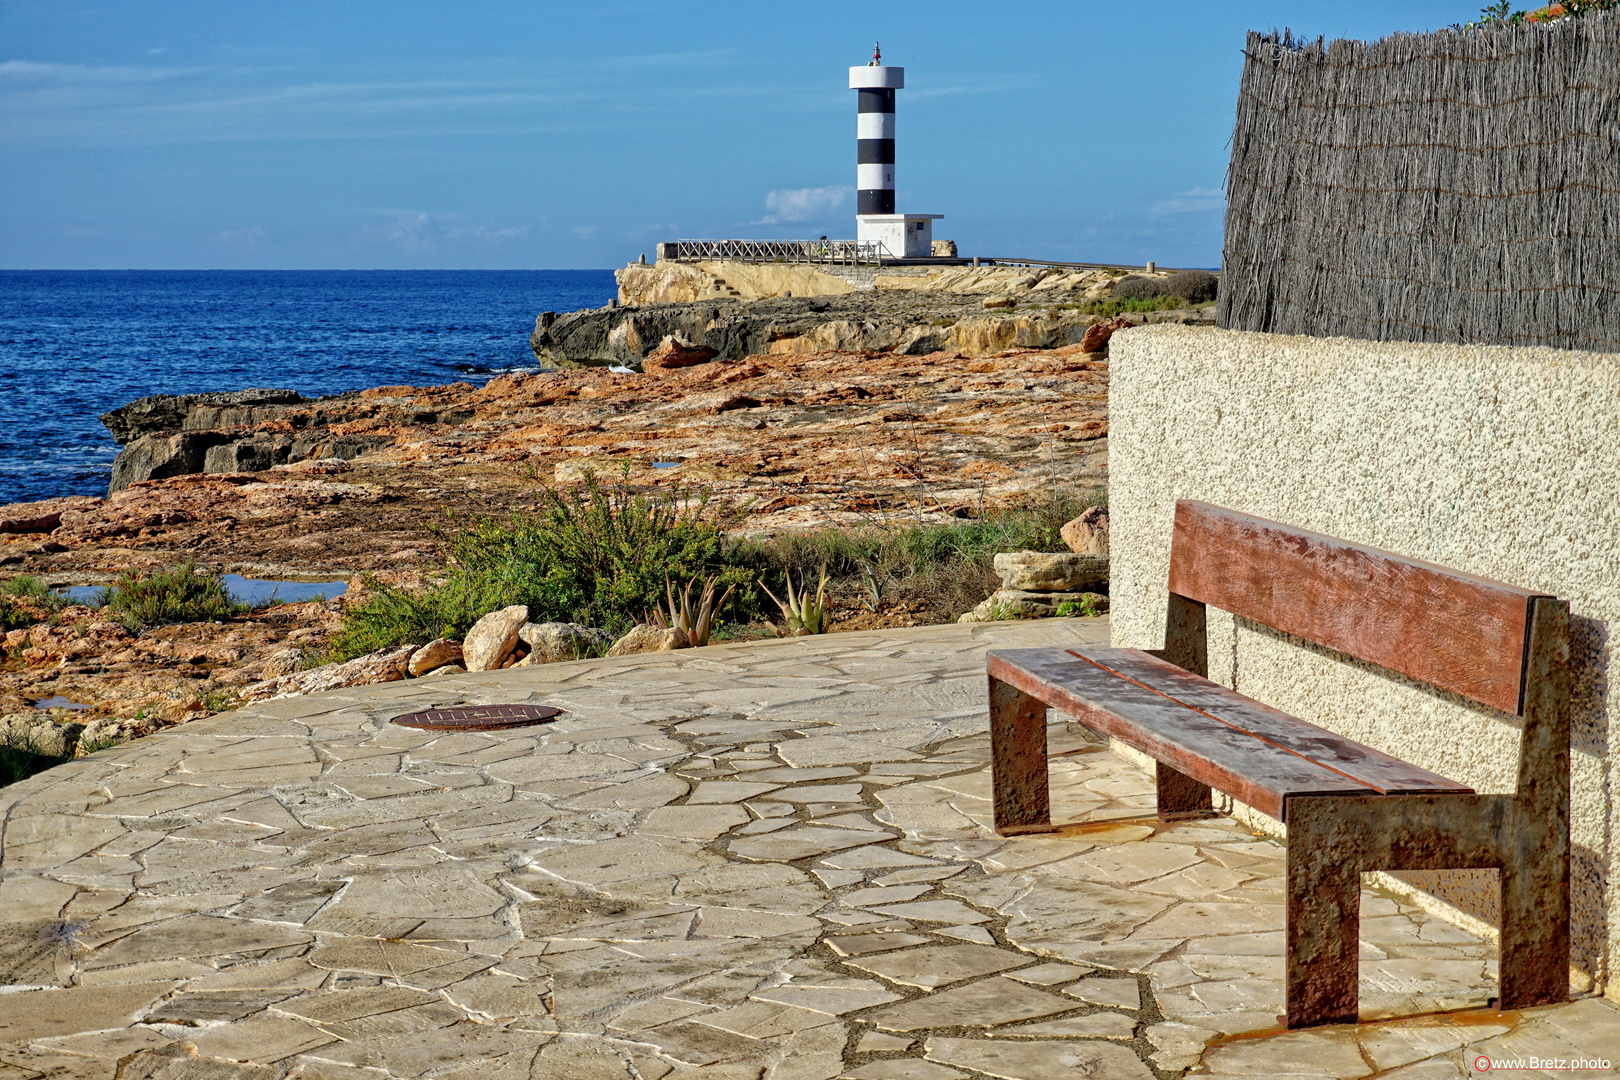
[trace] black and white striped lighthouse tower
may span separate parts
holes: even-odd
[[[930,257],[932,222],[943,215],[897,215],[895,193],[895,91],[904,87],[904,68],[882,65],[880,49],[876,47],[869,65],[849,68],[849,87],[858,91],[857,149],[857,230],[859,242],[882,245],[883,256],[891,258]]]
[[[857,213],[861,215],[890,215],[895,213],[894,173],[895,165],[895,110],[896,90],[904,87],[904,67],[882,66],[880,49],[875,46],[873,57],[867,66],[850,68],[850,88],[858,90]]]

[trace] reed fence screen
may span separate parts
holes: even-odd
[[[1620,352],[1620,12],[1553,22],[1396,36],[1377,42],[1301,42],[1286,34],[1249,34],[1233,139],[1218,321],[1231,329],[1389,340],[1537,345]]]

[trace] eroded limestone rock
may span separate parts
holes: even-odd
[[[1078,517],[1065,524],[1060,531],[1060,536],[1073,552],[1085,555],[1109,555],[1109,511],[1106,505],[1090,507]]]
[[[306,400],[296,391],[285,389],[255,388],[237,391],[181,395],[155,395],[141,398],[102,415],[100,419],[119,443],[127,444],[145,435],[171,433],[185,428],[212,426],[232,426],[252,423],[261,417],[254,409],[300,403]],[[194,410],[216,414],[214,418],[228,423],[188,424]]]
[[[0,717],[0,744],[12,749],[23,750],[46,757],[72,757],[85,725],[77,722],[62,722],[41,711],[33,714],[21,713]]]
[[[665,372],[707,363],[715,357],[715,350],[706,346],[695,345],[673,334],[663,338],[660,344],[643,360],[643,372],[654,376]]]
[[[240,692],[240,701],[244,703],[315,693],[347,687],[394,681],[405,678],[409,659],[419,646],[414,643],[368,654],[344,663],[327,665],[249,685]]]
[[[295,647],[284,647],[273,651],[266,658],[261,669],[262,678],[266,680],[278,678],[303,670],[305,663],[304,653]]]
[[[207,454],[212,448],[230,442],[229,436],[213,431],[192,431],[166,435],[143,435],[127,445],[114,460],[109,487],[109,496],[123,490],[137,482],[203,472]]]
[[[550,622],[546,623],[529,623],[520,628],[518,638],[529,648],[529,653],[519,665],[550,663],[578,659],[594,655],[614,639],[607,631],[572,623]]]
[[[47,533],[59,527],[64,512],[94,505],[102,500],[93,497],[81,496],[69,496],[26,503],[13,504],[0,508],[0,533]]]
[[[993,566],[1001,577],[1003,590],[1058,593],[1080,591],[1083,586],[1105,582],[1108,577],[1108,560],[1106,556],[1063,552],[1026,552],[1001,553],[994,555]]]
[[[1115,332],[1142,324],[1139,316],[1134,320],[1126,316],[1121,316],[1104,322],[1099,322],[1088,329],[1081,341],[1082,349],[1089,353],[1104,350]]]
[[[468,632],[462,646],[463,657],[467,670],[471,672],[495,670],[501,667],[519,643],[519,632],[528,621],[528,608],[524,605],[513,605],[488,614],[479,619]]]
[[[613,644],[607,653],[609,657],[671,650],[690,647],[684,632],[677,627],[662,628],[649,624],[639,624]]]
[[[428,643],[412,654],[407,665],[408,673],[413,677],[420,677],[452,663],[460,663],[463,659],[463,648],[461,642],[450,639],[440,638]]]
[[[1047,618],[1057,616],[1061,607],[1066,604],[1074,605],[1074,610],[1086,610],[1098,615],[1109,611],[1109,598],[1101,594],[1087,591],[1069,592],[1050,592],[1008,589],[1002,589],[997,591],[971,611],[959,617],[958,622],[965,623],[994,621],[1005,618]]]

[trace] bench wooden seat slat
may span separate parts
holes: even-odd
[[[1545,594],[1202,503],[1185,501],[1177,504],[1168,585],[1169,591],[1412,677],[1513,714],[1521,713],[1530,602]]]
[[[1075,647],[1066,651],[1198,711],[1361,783],[1381,794],[1471,793],[1473,789],[1254,700],[1217,683],[1199,677],[1150,654],[1138,650],[1100,647]]]
[[[1284,820],[1287,798],[1300,795],[1378,795],[1371,786],[1345,776],[1133,684],[1061,649],[1033,648],[990,651],[989,674],[1072,715],[1089,728],[1150,755],[1186,775],[1232,795],[1267,814]]]

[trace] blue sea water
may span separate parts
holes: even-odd
[[[533,367],[528,337],[538,312],[600,307],[615,293],[612,271],[0,271],[0,504],[72,494],[104,494],[116,445],[98,415],[144,395],[278,387],[312,396],[383,385],[437,385],[461,380],[480,384],[499,372]]]

